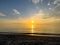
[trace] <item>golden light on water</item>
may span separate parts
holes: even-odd
[[[32,19],[32,34],[34,31],[34,21]]]

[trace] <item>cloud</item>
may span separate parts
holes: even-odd
[[[60,0],[56,0],[54,1],[60,2]]]
[[[54,9],[60,6],[60,0],[53,0],[49,1],[47,5],[50,6],[54,6]]]
[[[49,13],[46,12],[42,10],[38,11],[37,13],[33,14],[33,16],[31,17],[38,19],[45,19],[50,17]]]
[[[51,3],[48,3],[48,7],[50,4]]]
[[[33,3],[36,4],[40,2],[42,0],[32,0]]]
[[[0,16],[7,16],[5,14],[1,13],[0,12]]]
[[[13,13],[14,11],[13,15],[21,15],[21,14],[18,10],[14,9],[13,8]]]
[[[42,4],[43,0],[32,0],[33,3],[36,4],[40,2],[41,2]]]
[[[55,4],[57,4],[57,6],[55,7],[60,6],[60,0],[55,0],[54,3]]]
[[[47,13],[50,13],[51,17],[53,17],[57,19],[58,17],[60,20],[60,0],[53,0],[53,1],[48,3],[47,5],[52,7],[49,7],[49,11],[51,11]],[[53,8],[53,6],[54,6],[54,7]]]
[[[54,4],[57,4],[57,1],[54,1]]]
[[[48,20],[54,20],[52,21],[56,20],[60,20],[60,14],[56,14],[55,12],[46,11],[42,10],[41,10],[36,13],[32,15],[34,16],[30,16],[33,18],[39,20],[43,19],[43,20],[47,19]]]

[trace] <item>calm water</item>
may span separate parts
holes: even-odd
[[[27,33],[32,33],[32,27],[25,26],[21,24],[12,24],[14,25],[10,24],[6,25],[2,24],[1,26],[0,24],[0,32],[14,32]],[[56,26],[54,25],[41,25],[43,26],[39,25],[38,26],[33,28],[33,33],[60,33],[60,28],[57,24]]]

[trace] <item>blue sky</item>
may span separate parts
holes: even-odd
[[[29,16],[33,16],[33,14],[34,14],[40,11],[41,9],[42,11],[50,14],[50,13],[52,14],[51,12],[53,12],[53,14],[57,13],[57,11],[60,12],[60,10],[59,10],[60,8],[58,9],[58,7],[60,7],[59,5],[60,3],[59,3],[59,0],[0,0],[0,12],[1,14],[0,14],[0,20],[2,18],[4,19],[4,18],[14,18],[14,17],[17,17],[18,18],[20,15],[21,17],[29,17]],[[17,14],[17,13],[20,13],[20,14]],[[58,10],[56,11],[56,10]],[[58,14],[57,15],[58,15]],[[5,16],[4,16],[5,15]]]

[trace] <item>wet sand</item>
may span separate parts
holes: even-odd
[[[39,33],[41,34],[37,33],[33,34],[31,33],[0,33],[0,45],[37,45],[35,44],[40,45],[60,45],[60,35],[56,34],[58,35],[53,34],[55,35],[52,34],[50,35],[51,34]],[[44,34],[44,35],[43,36],[43,34]],[[37,35],[38,35],[38,36],[37,37]]]

